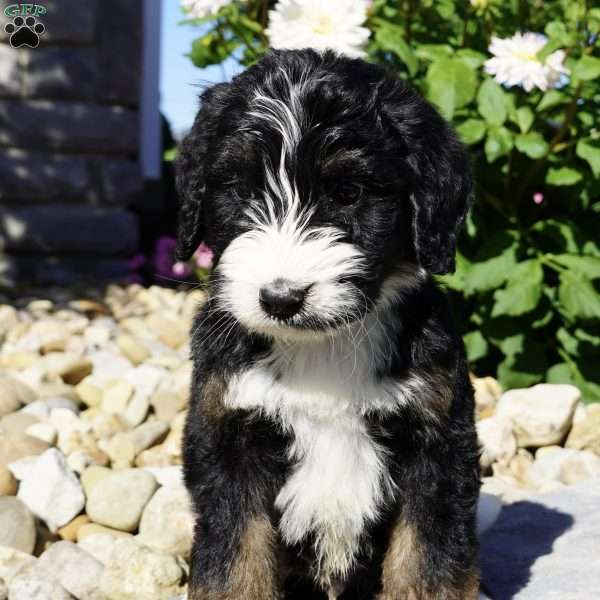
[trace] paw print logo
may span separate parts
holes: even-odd
[[[44,25],[36,20],[32,15],[25,18],[18,16],[5,25],[4,29],[6,33],[10,35],[9,42],[13,48],[18,48],[22,46],[28,46],[35,49],[39,43],[39,36],[43,34],[45,30]]]

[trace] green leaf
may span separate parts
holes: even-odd
[[[444,58],[436,61],[430,65],[426,75],[427,98],[435,104],[447,119],[451,120],[457,108],[463,107],[473,99],[476,91],[476,72],[458,59]]]
[[[449,289],[462,292],[465,288],[467,275],[471,267],[471,262],[459,251],[456,252],[456,268],[454,272],[455,273],[438,276],[436,278],[440,283]]]
[[[545,93],[537,107],[537,111],[539,112],[553,108],[561,104],[565,103],[569,101],[569,97],[565,94],[557,90],[552,89]]]
[[[547,368],[547,363],[544,348],[541,344],[526,338],[523,333],[518,336],[515,336],[511,348],[512,352],[506,353],[506,358],[498,365],[498,378],[502,386],[506,389],[528,387],[542,380]]]
[[[418,59],[410,47],[404,39],[404,29],[396,25],[394,25],[382,19],[377,19],[376,22],[379,26],[375,33],[375,39],[382,50],[391,52],[400,58],[407,68],[410,75],[414,76],[418,69]]]
[[[589,138],[579,140],[576,147],[576,155],[588,162],[593,173],[596,178],[600,177],[600,140],[593,140]]]
[[[492,317],[503,315],[516,316],[532,311],[538,304],[542,295],[543,270],[540,261],[536,259],[531,259],[518,264],[510,274],[506,288],[498,290],[494,293],[495,303],[492,312]]]
[[[177,156],[178,154],[178,150],[177,146],[172,148],[166,149],[163,153],[163,161],[166,162],[173,162]]]
[[[463,338],[467,354],[468,361],[472,363],[486,356],[489,347],[488,343],[483,336],[480,331],[472,331],[466,334],[465,334]]]
[[[550,168],[546,175],[545,181],[548,185],[559,186],[571,186],[577,184],[582,178],[581,172],[575,169],[568,167],[562,167],[558,168]]]
[[[463,48],[456,51],[456,56],[462,61],[470,67],[474,69],[480,68],[487,59],[487,55],[472,49],[468,48]]]
[[[544,29],[544,31],[549,38],[559,38],[564,39],[568,34],[567,29],[565,25],[562,21],[552,21],[547,23]]]
[[[510,131],[504,127],[491,127],[488,132],[484,148],[488,163],[492,163],[500,157],[508,154],[513,146],[513,137]]]
[[[501,87],[492,79],[486,79],[480,87],[477,96],[478,111],[488,123],[495,125],[502,125],[505,121],[507,117],[507,113],[505,99],[505,94]]]
[[[497,288],[507,279],[517,262],[516,256],[518,247],[518,233],[511,231],[500,231],[486,242],[485,242],[475,260],[471,264],[470,268],[465,275],[465,294],[469,295],[479,292],[484,292]]]
[[[259,22],[253,20],[247,16],[242,13],[239,17],[239,22],[245,27],[254,33],[260,36],[263,32],[263,28]]]
[[[517,109],[516,114],[517,125],[518,125],[522,133],[526,133],[530,128],[533,123],[534,119],[534,114],[530,107],[525,106]]]
[[[573,356],[579,356],[578,344],[578,340],[570,334],[566,328],[561,327],[556,331],[556,336],[561,345],[565,351],[569,354]]]
[[[569,384],[574,385],[574,378],[569,365],[563,362],[554,365],[547,371],[546,378],[546,383],[559,384]]]
[[[533,232],[541,234],[542,240],[537,242],[542,248],[549,252],[555,253],[558,247],[562,253],[580,254],[582,240],[582,235],[576,224],[570,220],[565,220],[547,219],[536,223],[532,227]]]
[[[213,30],[208,32],[207,34],[193,41],[190,57],[194,65],[198,67],[203,68],[213,64],[219,64],[229,57],[240,44],[240,42],[235,40],[228,40],[224,42],[221,36],[218,32]]]
[[[548,150],[549,146],[540,133],[536,132],[530,132],[528,133],[523,133],[516,136],[515,143],[516,148],[522,153],[534,159],[537,159],[545,156]]]
[[[445,58],[451,57],[454,51],[451,46],[444,44],[419,44],[415,50],[416,54],[419,59],[433,62]]]
[[[575,363],[562,362],[554,365],[547,371],[546,380],[548,383],[563,384],[569,384],[574,385],[580,389],[584,403],[600,402],[600,385],[592,381],[587,379],[577,367]]]
[[[551,39],[546,43],[542,49],[537,55],[538,59],[543,62],[554,52],[559,49],[565,46],[568,41],[564,38],[560,38]]]
[[[561,265],[584,275],[590,279],[600,278],[600,258],[593,256],[584,256],[573,254],[558,254],[551,257],[553,261],[557,262]]]
[[[469,145],[475,144],[482,140],[485,135],[486,129],[485,123],[481,120],[472,118],[464,121],[455,128],[463,142]]]
[[[600,295],[595,289],[590,279],[581,274],[570,271],[564,271],[560,273],[559,300],[563,308],[569,316],[573,318],[594,319],[600,319]]]
[[[593,56],[583,55],[575,65],[573,69],[573,78],[577,80],[593,80],[600,76],[600,59]]]

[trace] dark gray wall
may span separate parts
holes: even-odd
[[[138,244],[137,220],[127,207],[143,187],[139,167],[139,93],[141,74],[142,22],[142,0],[41,0],[48,12],[40,18],[46,29],[37,48],[10,48],[4,26],[10,19],[4,15],[4,7],[15,2],[0,0],[0,280],[32,278],[54,280],[64,283],[81,276],[114,277],[126,272],[127,258],[136,252]]]

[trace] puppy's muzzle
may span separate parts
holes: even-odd
[[[279,278],[268,284],[262,287],[259,291],[259,298],[260,304],[265,313],[275,318],[282,319],[287,319],[298,313],[302,308],[308,289],[308,288],[299,287],[287,280]]]

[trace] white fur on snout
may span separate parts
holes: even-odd
[[[232,241],[223,254],[218,268],[223,281],[218,294],[220,302],[242,323],[254,331],[290,337],[303,336],[302,331],[293,327],[294,323],[310,324],[311,317],[320,322],[353,317],[362,307],[362,293],[353,285],[342,280],[360,272],[364,264],[364,255],[355,245],[341,241],[342,232],[332,227],[312,228],[308,226],[309,214],[300,212],[298,195],[287,179],[282,167],[277,178],[268,172],[268,189],[265,193],[264,205],[247,211],[252,228]],[[282,325],[264,312],[259,301],[259,290],[279,278],[289,281],[293,287],[309,289],[302,308],[291,320],[291,326]]]

